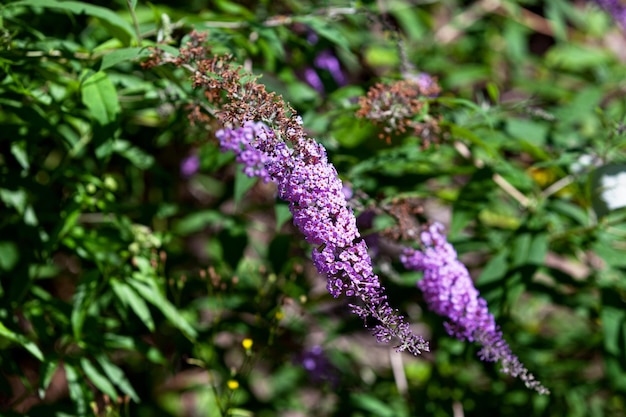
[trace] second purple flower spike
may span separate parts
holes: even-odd
[[[457,254],[453,247],[446,239],[443,225],[435,223],[420,235],[421,242],[424,247],[423,252],[408,248],[400,258],[406,268],[424,272],[423,279],[416,285],[422,290],[428,308],[449,320],[445,325],[449,334],[461,340],[475,341],[482,345],[479,355],[482,360],[500,362],[503,372],[520,378],[528,388],[534,389],[541,394],[548,394],[549,390],[536,380],[512,352],[495,322],[494,317],[488,310],[486,301],[480,297],[467,269],[457,258]]]

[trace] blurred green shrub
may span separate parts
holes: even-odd
[[[0,410],[7,415],[312,415],[371,416],[447,415],[620,416],[625,414],[626,358],[625,267],[624,182],[626,39],[598,9],[564,1],[436,2],[418,5],[392,1],[382,10],[372,2],[210,2],[146,3],[21,0],[0,5]],[[220,153],[211,132],[189,124],[187,115],[206,99],[192,90],[186,71],[167,67],[143,68],[151,45],[174,55],[192,28],[209,31],[209,42],[216,53],[229,53],[301,112],[306,129],[326,146],[345,183],[351,185],[356,214],[376,211],[376,218],[362,232],[383,242],[407,229],[398,208],[420,205],[419,220],[445,220],[456,246],[515,351],[552,391],[551,397],[538,397],[475,359],[476,349],[448,338],[436,316],[421,310],[415,282],[420,276],[401,270],[392,247],[379,245],[377,270],[394,303],[431,335],[432,353],[417,359],[388,354],[388,347],[376,346],[340,301],[331,299],[311,269],[305,244],[294,232],[286,206],[273,198],[273,190],[236,172],[231,156]],[[373,85],[406,77],[414,71],[436,75],[443,90],[414,121],[422,123],[429,114],[437,115],[439,144],[423,149],[421,139],[409,131],[379,141],[380,127],[355,117],[359,99]],[[330,50],[346,80],[339,81],[317,57]],[[197,156],[198,170],[181,171],[183,163]],[[307,84],[312,69],[320,83]]]

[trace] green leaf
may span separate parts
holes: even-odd
[[[550,200],[548,204],[547,209],[551,212],[556,212],[566,216],[575,221],[582,226],[586,226],[590,224],[589,214],[584,210],[578,206],[569,202],[562,200]]]
[[[329,25],[327,20],[321,17],[308,15],[309,16],[299,16],[292,19],[296,22],[303,23],[311,28],[319,35],[323,37],[347,51],[350,51],[350,44],[345,36],[339,31],[335,25]]]
[[[154,269],[151,262],[148,258],[140,256],[137,256],[133,258],[133,262],[136,266],[138,270],[146,276],[151,276],[153,273]]]
[[[0,270],[8,271],[12,270],[19,260],[19,250],[17,244],[13,242],[9,241],[0,241]]]
[[[155,160],[154,157],[138,147],[134,146],[129,142],[121,139],[118,139],[114,141],[112,150],[117,153],[129,160],[134,165],[141,170],[145,170],[149,168],[153,165]]]
[[[369,66],[376,67],[384,67],[397,66],[399,62],[398,54],[396,50],[386,47],[382,45],[373,44],[367,46],[364,53],[364,57],[365,61]]]
[[[533,146],[541,147],[544,146],[548,134],[549,126],[546,122],[542,122],[529,120],[510,118],[506,125],[506,131],[515,138],[528,143]]]
[[[526,59],[528,55],[528,35],[529,29],[525,26],[513,20],[507,20],[502,33],[507,46],[504,51],[509,59],[513,60],[516,64],[514,68]],[[487,88],[489,93],[489,84],[494,85],[489,83]],[[494,102],[498,102],[496,99]]]
[[[94,269],[84,275],[81,281],[77,286],[73,298],[73,306],[71,316],[71,321],[74,337],[77,341],[82,339],[82,330],[84,322],[89,312],[89,305],[96,293],[97,289],[97,282],[99,274],[98,270]]]
[[[143,282],[134,279],[127,282],[145,299],[159,309],[168,320],[173,325],[183,332],[188,338],[193,339],[197,336],[197,332],[185,318],[180,313],[170,301],[166,299],[160,291],[152,281],[143,280]]]
[[[205,210],[193,213],[174,223],[173,232],[179,235],[185,236],[200,231],[210,225],[219,225],[225,228],[230,228],[234,223],[233,219],[225,216],[218,211],[210,210]]]
[[[15,158],[24,170],[29,170],[30,165],[26,151],[24,148],[24,144],[21,140],[20,142],[15,142],[11,144],[11,152]]]
[[[254,184],[258,181],[258,177],[250,177],[241,171],[242,170],[237,170],[235,177],[234,190],[234,201],[236,206],[238,206],[242,200],[246,192],[251,189]]]
[[[122,349],[132,351],[139,351],[141,343],[140,341],[129,336],[123,336],[118,334],[110,333],[106,333],[104,336],[104,344],[106,348],[113,349]]]
[[[560,123],[579,125],[581,122],[594,116],[594,109],[600,105],[605,96],[605,91],[602,87],[594,85],[576,90],[576,94],[569,103],[564,104],[554,111]]]
[[[283,44],[275,29],[260,25],[253,28],[259,33],[259,38],[256,42],[260,49],[265,59],[266,65],[266,71],[275,72],[276,62],[285,60],[285,52]]]
[[[78,372],[72,364],[65,362],[64,365],[65,373],[70,397],[76,405],[76,411],[78,416],[87,416],[87,403],[86,399],[87,393],[87,389],[83,378],[80,377]]]
[[[392,408],[386,403],[374,397],[367,394],[350,394],[350,402],[356,407],[360,409],[365,410],[369,412],[373,415],[379,417],[394,417],[396,414]]]
[[[497,157],[496,151],[490,146],[481,138],[468,129],[451,123],[442,123],[442,126],[446,126],[450,128],[450,131],[453,136],[456,137],[468,140],[471,143],[478,146],[484,150],[488,153],[489,157]]]
[[[154,332],[155,328],[154,322],[148,307],[143,298],[142,298],[127,284],[116,279],[111,279],[110,283],[115,293],[125,306],[129,306],[146,326],[150,331]]]
[[[128,47],[114,50],[110,52],[103,56],[100,66],[100,71],[103,71],[120,63],[124,62],[131,61],[144,55],[148,55],[150,52],[148,49],[140,47]]]
[[[116,90],[113,84],[105,72],[99,71],[87,78],[83,83],[81,91],[81,96],[83,104],[89,109],[92,116],[101,126],[105,126],[115,122],[121,111]]]
[[[59,365],[58,360],[46,360],[42,365],[41,371],[40,384],[38,391],[39,398],[42,399],[45,397],[45,394]]]
[[[465,210],[457,206],[453,212],[452,219],[451,223],[449,227],[449,236],[455,236],[465,228],[469,223],[475,219],[474,213],[468,210]]]
[[[14,7],[23,6],[49,8],[60,10],[79,15],[84,14],[100,19],[111,34],[119,39],[127,45],[134,36],[134,31],[132,25],[111,10],[106,8],[77,1],[39,0],[23,0],[8,4],[4,7]]]
[[[606,370],[606,374],[607,378],[611,383],[615,392],[621,391],[624,392],[626,391],[626,372],[624,371],[623,360],[623,352],[615,355],[604,354],[604,369]]]
[[[246,6],[227,0],[216,0],[214,3],[214,7],[225,13],[226,15],[237,16],[241,16],[242,18],[251,20],[255,19],[254,13],[249,10]]]
[[[611,52],[607,49],[603,48],[599,48],[591,45],[585,45],[570,43],[562,43],[557,46],[552,48],[547,52],[545,61],[548,66],[570,71],[580,72],[591,69],[595,67],[599,67],[607,65],[615,59]]]
[[[509,268],[508,258],[509,256],[509,249],[503,249],[493,257],[491,259],[485,266],[477,280],[477,284],[484,285],[498,281],[504,278]]]
[[[62,212],[60,218],[64,220],[60,229],[58,233],[58,238],[61,239],[67,235],[75,226],[81,214],[80,208],[77,204],[76,206],[70,208],[74,210],[65,216]]]
[[[486,86],[486,88],[488,95],[492,102],[497,103],[501,102],[500,101],[500,92],[498,87],[497,84],[496,84],[492,82],[488,82]]]
[[[626,346],[626,311],[623,307],[623,302],[617,293],[608,287],[602,291],[603,305],[600,316],[604,339],[604,344],[606,351],[614,355],[622,355]]]
[[[20,215],[23,215],[26,209],[28,201],[26,192],[22,189],[15,190],[4,189],[0,189],[0,199],[5,204],[10,207],[14,207]]]
[[[232,408],[227,411],[229,417],[254,417],[255,414],[251,411],[239,408]]]
[[[447,79],[444,80],[445,84],[453,88],[460,88],[469,87],[473,84],[484,82],[492,79],[490,68],[483,64],[471,64],[465,63],[464,65],[460,65],[455,68],[455,71],[452,71],[448,74]]]
[[[276,223],[276,230],[277,232],[281,229],[284,224],[292,218],[292,214],[287,204],[276,204],[274,207]]]
[[[397,224],[397,221],[394,216],[389,215],[385,214],[380,214],[375,216],[373,222],[371,230],[375,232],[380,232],[390,228]]]
[[[140,402],[139,397],[122,370],[118,366],[111,362],[107,356],[103,354],[98,354],[95,358],[98,363],[106,375],[120,390],[131,398],[134,402]]]
[[[597,241],[593,243],[592,248],[595,254],[599,256],[612,268],[626,268],[626,255],[625,257],[623,248],[616,247],[614,237],[604,233],[599,236]]]
[[[547,21],[550,25],[554,33],[554,37],[560,41],[567,41],[568,36],[567,33],[567,26],[566,19],[562,12],[562,6],[559,1],[553,0],[546,3],[546,13]]]
[[[361,144],[369,138],[375,135],[370,123],[366,123],[361,120],[355,119],[354,115],[344,115],[335,119],[332,123],[332,133],[339,143],[348,148],[352,148]]]
[[[549,248],[549,238],[547,233],[542,233],[533,237],[531,245],[528,252],[527,263],[535,265],[543,265],[544,261]]]
[[[80,361],[81,366],[87,377],[101,392],[111,397],[112,399],[117,400],[118,396],[116,391],[114,387],[107,377],[104,376],[88,359],[83,357]]]
[[[16,333],[9,329],[0,321],[0,337],[3,337],[22,346],[34,356],[41,361],[45,360],[43,354],[37,345],[33,341],[29,340],[26,336]]]
[[[532,237],[530,233],[519,233],[515,238],[512,243],[512,266],[517,267],[523,265],[527,262],[530,248],[531,242]]]

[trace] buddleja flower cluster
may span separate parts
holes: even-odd
[[[397,350],[410,352],[415,355],[428,350],[428,345],[422,337],[413,333],[405,319],[388,304],[386,295],[377,275],[372,271],[372,262],[365,243],[360,237],[356,224],[356,219],[348,205],[342,190],[343,186],[333,165],[328,162],[326,152],[322,145],[304,136],[296,137],[292,135],[293,147],[288,147],[265,123],[248,121],[243,126],[219,130],[216,135],[224,151],[233,151],[237,156],[237,161],[245,165],[244,172],[250,176],[258,176],[264,180],[276,183],[279,197],[289,202],[289,207],[296,225],[309,243],[317,246],[312,255],[313,261],[318,271],[327,277],[327,289],[335,298],[344,295],[361,301],[357,304],[351,304],[352,311],[367,322],[372,319],[376,321],[371,330],[380,342],[389,342],[395,338],[400,341]]]
[[[480,297],[467,269],[457,258],[457,254],[452,245],[446,241],[442,224],[434,223],[427,230],[422,232],[420,238],[425,250],[421,251],[406,249],[401,259],[406,268],[424,272],[423,279],[416,284],[422,291],[429,309],[450,320],[444,324],[449,334],[461,340],[475,341],[482,345],[479,355],[482,360],[500,362],[504,372],[521,379],[528,387],[542,394],[550,393],[524,366],[512,352],[495,322],[493,315],[489,313],[486,301]]]
[[[309,243],[315,246],[312,259],[319,272],[326,276],[328,291],[335,297],[346,296],[356,301],[351,306],[353,312],[362,318],[380,342],[400,341],[397,351],[407,351],[416,355],[429,350],[427,342],[412,332],[406,319],[389,305],[385,292],[372,268],[372,262],[366,244],[359,234],[355,217],[346,200],[341,182],[334,167],[328,160],[323,146],[305,135],[301,120],[290,106],[277,94],[268,91],[249,74],[230,63],[228,57],[211,55],[203,43],[206,36],[193,31],[186,48],[181,48],[179,56],[171,57],[157,51],[145,65],[149,67],[167,62],[192,71],[194,87],[204,89],[206,99],[211,106],[196,104],[191,106],[189,116],[192,124],[209,125],[215,116],[223,127],[216,135],[223,151],[232,151],[248,176],[255,176],[277,185],[279,197],[288,201],[294,222]],[[451,334],[465,340],[476,341],[482,344],[481,357],[485,360],[501,362],[505,371],[523,380],[527,386],[541,393],[549,392],[534,379],[510,350],[474,286],[465,267],[457,260],[455,251],[445,239],[440,225],[434,225],[420,237],[426,248],[423,252],[407,250],[402,259],[407,268],[424,271],[424,279],[418,284],[424,293],[429,307],[450,320],[446,327]],[[439,93],[436,84],[420,85],[413,79],[410,84],[419,86],[416,93],[430,95]],[[404,94],[409,101],[416,94]],[[399,87],[398,94],[402,97],[404,89]],[[370,100],[379,97],[368,94]]]

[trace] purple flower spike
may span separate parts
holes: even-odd
[[[314,60],[314,64],[317,68],[327,70],[331,75],[337,84],[337,85],[342,86],[346,85],[346,78],[341,68],[340,63],[338,59],[331,50],[323,50],[316,56]]]
[[[315,69],[311,67],[306,67],[303,72],[303,75],[305,82],[319,93],[324,93],[324,88],[323,83]]]
[[[457,254],[452,245],[446,241],[443,225],[435,223],[419,236],[425,248],[422,252],[407,248],[400,258],[406,268],[424,272],[423,279],[416,284],[422,291],[428,307],[433,311],[449,320],[445,325],[448,333],[461,340],[475,341],[482,345],[479,355],[482,360],[500,362],[504,373],[520,378],[528,388],[534,389],[541,394],[548,394],[549,390],[540,384],[512,352],[495,322],[493,315],[489,313],[486,301],[480,297],[467,269],[457,258]]]
[[[428,343],[411,331],[403,316],[390,307],[377,275],[373,273],[371,260],[365,243],[360,237],[356,224],[356,218],[347,203],[342,184],[333,165],[328,162],[325,148],[313,140],[294,133],[292,149],[263,123],[246,122],[243,127],[218,131],[216,135],[224,151],[229,150],[235,152],[238,162],[244,164],[244,172],[250,176],[257,176],[277,184],[279,198],[288,201],[294,222],[309,243],[319,246],[312,253],[313,261],[319,272],[328,278],[327,288],[334,297],[343,295],[361,300],[359,305],[351,305],[352,311],[364,320],[373,319],[377,322],[372,331],[380,342],[387,342],[396,337],[400,342],[397,351],[406,350],[415,355],[428,350]]]

